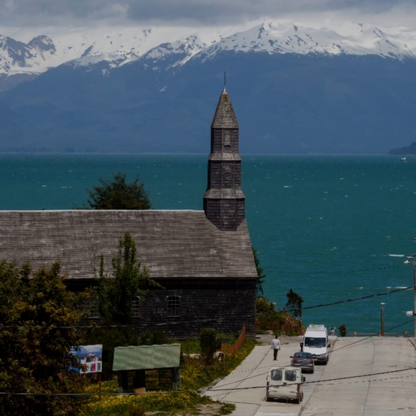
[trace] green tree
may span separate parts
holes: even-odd
[[[120,346],[139,345],[138,331],[133,327],[110,327],[114,325],[122,325],[131,324],[133,320],[132,311],[133,298],[139,297],[141,302],[145,301],[145,296],[151,288],[163,288],[149,277],[147,270],[136,258],[136,245],[130,234],[126,233],[119,241],[117,254],[112,260],[112,272],[108,275],[104,270],[104,262],[102,257],[97,278],[98,286],[93,293],[97,298],[96,305],[101,316],[108,327],[102,328],[91,328],[85,335],[85,344],[103,344],[103,378],[110,378],[112,373],[112,367],[114,348]]]
[[[340,332],[340,334],[343,338],[344,337],[347,335],[347,331],[346,326],[345,324],[341,324],[338,328]]]
[[[286,295],[287,299],[286,308],[286,310],[290,313],[295,317],[301,317],[302,313],[302,308],[303,298],[291,289],[290,290]]]
[[[217,350],[219,343],[219,335],[216,329],[210,328],[202,328],[200,335],[200,344],[202,353],[205,358],[206,364],[210,364],[213,360],[213,355]]]
[[[117,254],[112,260],[112,270],[111,275],[107,275],[104,270],[104,262],[102,256],[101,259],[98,281],[98,309],[100,314],[108,324],[130,324],[132,321],[132,309],[133,299],[138,296],[143,300],[149,289],[163,287],[150,278],[146,267],[141,268],[141,263],[137,261],[136,254],[136,246],[134,241],[129,233],[125,233],[124,237],[119,240],[118,250]]]
[[[167,336],[163,331],[159,330],[155,330],[151,331],[148,330],[141,333],[140,340],[140,345],[152,345],[169,344],[170,342],[169,338]]]
[[[26,396],[4,395],[0,396],[0,414],[9,415],[79,415],[78,398],[53,396],[54,393],[70,393],[80,387],[80,378],[78,374],[69,370],[69,364],[77,366],[73,357],[69,352],[71,346],[79,345],[81,340],[80,333],[75,326],[80,322],[82,315],[79,309],[79,298],[67,289],[64,281],[66,276],[60,275],[60,263],[54,263],[50,269],[42,268],[32,274],[29,264],[19,268],[15,263],[1,261],[0,269],[0,390],[16,393],[47,393],[52,395],[42,396]]]
[[[258,297],[262,297],[264,292],[263,291],[263,284],[265,281],[266,275],[264,274],[264,270],[260,265],[260,261],[257,254],[257,251],[252,247],[255,264],[257,272],[256,289],[256,296]]]
[[[86,190],[89,196],[86,208],[101,210],[143,210],[150,209],[151,205],[148,192],[144,189],[144,185],[141,183],[138,174],[134,181],[130,183],[126,181],[126,175],[119,172],[114,175],[112,180],[98,179],[102,186],[94,186],[92,190]]]

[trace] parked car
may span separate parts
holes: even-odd
[[[313,374],[314,372],[314,361],[313,356],[311,353],[305,352],[296,352],[293,356],[289,357],[292,359],[291,362],[291,366],[296,367],[300,367],[303,373],[304,372],[308,372]]]
[[[267,383],[266,392],[266,400],[269,401],[274,399],[283,400],[293,400],[299,403],[303,400],[302,382],[306,379],[302,376],[300,368],[292,367],[271,367],[266,378]]]

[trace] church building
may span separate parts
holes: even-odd
[[[208,159],[208,186],[203,198],[203,210],[143,210],[139,211],[119,210],[0,211],[0,260],[15,261],[19,264],[29,261],[34,270],[42,266],[50,267],[53,262],[60,260],[62,272],[68,274],[68,285],[73,291],[82,290],[93,282],[94,270],[99,268],[100,259],[102,255],[108,272],[111,267],[111,260],[116,254],[119,239],[128,231],[136,243],[138,260],[147,268],[150,276],[162,285],[164,289],[151,290],[144,301],[137,298],[134,303],[133,314],[137,326],[143,330],[159,329],[165,331],[168,336],[177,339],[198,335],[203,327],[215,328],[220,332],[233,335],[245,327],[248,335],[254,336],[255,322],[255,290],[257,275],[245,214],[245,197],[241,188],[241,157],[239,153],[239,126],[228,94],[224,88],[219,100],[211,126],[211,152]]]

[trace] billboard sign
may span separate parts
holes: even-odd
[[[72,347],[70,351],[71,354],[77,357],[77,361],[82,367],[81,369],[72,367],[73,370],[81,374],[96,373],[102,372],[102,358],[103,346],[100,344],[96,345],[92,345]]]

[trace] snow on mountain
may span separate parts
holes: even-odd
[[[414,37],[406,42],[401,36],[390,35],[374,26],[357,24],[357,30],[350,36],[344,36],[330,29],[316,29],[297,26],[293,24],[277,24],[273,22],[268,22],[257,26],[247,31],[238,33],[222,39],[219,43],[208,48],[203,54],[205,59],[210,59],[220,51],[229,50],[244,52],[248,51],[274,53],[319,54],[338,55],[342,54],[357,55],[366,55],[373,54],[386,57],[402,58],[406,56],[416,57],[416,41]]]
[[[230,28],[211,30],[207,28],[196,29],[163,27],[145,28],[133,28],[91,29],[80,31],[76,29],[54,31],[49,29],[48,36],[38,36],[26,43],[0,35],[0,75],[31,74],[39,74],[64,63],[69,63],[74,66],[86,66],[102,61],[108,61],[110,69],[143,58],[143,64],[157,70],[183,65],[197,55],[203,60],[211,59],[221,51],[280,53],[342,55],[366,55],[371,54],[398,59],[409,57],[416,58],[416,34],[404,28],[382,29],[371,25],[361,24],[350,24],[347,29],[312,28],[285,22],[272,21],[263,23],[247,30],[236,32],[230,32]],[[168,64],[162,66],[163,61]]]
[[[104,60],[110,62],[110,67],[118,66],[136,59],[148,51],[164,42],[183,38],[188,35],[187,29],[182,28],[157,27],[153,28],[127,28],[93,29],[84,30],[80,32],[76,29],[62,30],[47,30],[48,36],[38,36],[26,43],[18,41],[6,36],[0,36],[0,74],[13,75],[17,74],[34,73],[38,74],[67,62],[71,62],[75,66],[87,66]]]
[[[55,53],[55,48],[51,39],[45,36],[38,36],[34,38],[27,44],[15,40],[11,38],[0,35],[0,73],[4,73],[9,75],[20,74],[29,74],[45,72],[45,65]]]

